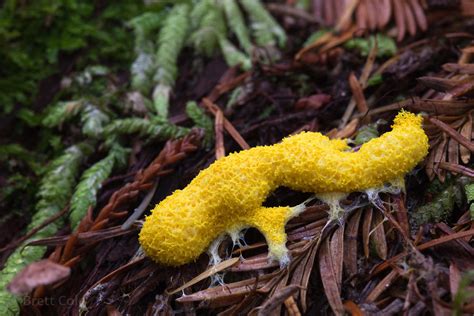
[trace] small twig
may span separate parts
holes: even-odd
[[[224,117],[223,112],[219,109],[216,114],[215,119],[215,152],[216,160],[221,159],[219,158],[225,157],[224,136],[223,129],[224,131]]]
[[[240,145],[242,149],[249,149],[250,147],[246,141],[244,140],[240,134],[230,122],[224,117],[223,119],[224,125],[224,127],[234,140]],[[220,110],[217,105],[216,105],[211,101],[207,98],[203,98],[202,102],[205,107],[214,115],[216,115],[219,110]]]
[[[363,89],[361,85],[353,72],[351,72],[348,79],[351,90],[356,104],[359,112],[362,113],[367,113],[368,109],[367,103],[364,96]]]

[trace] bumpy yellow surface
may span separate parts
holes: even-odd
[[[305,192],[321,193],[362,191],[369,188],[379,187],[392,180],[402,177],[427,155],[428,147],[428,139],[421,126],[422,118],[408,112],[400,112],[395,119],[392,131],[366,143],[356,152],[350,152],[345,140],[331,140],[320,133],[308,132],[285,138],[282,142],[271,146],[261,146],[230,155],[215,162],[202,172],[183,190],[177,190],[154,208],[151,215],[147,216],[139,238],[141,244],[147,255],[159,263],[176,266],[193,261],[208,248],[212,241],[223,234],[237,231],[247,227],[255,227],[263,233],[269,246],[270,255],[281,262],[287,256],[285,226],[287,221],[298,213],[295,208],[287,207],[265,208],[262,204],[271,192],[281,186]]]

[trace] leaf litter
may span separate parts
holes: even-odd
[[[219,83],[208,89],[200,104],[215,120],[215,148],[209,152],[200,144],[203,134],[197,130],[182,139],[168,141],[159,152],[148,149],[154,158],[143,158],[130,166],[129,173],[115,179],[99,193],[99,205],[89,209],[75,233],[35,241],[27,246],[42,245],[50,247],[49,258],[29,266],[9,286],[16,293],[32,292],[35,297],[70,297],[75,302],[68,306],[23,306],[24,312],[34,311],[43,314],[134,314],[157,315],[181,314],[258,315],[281,314],[289,315],[334,314],[403,314],[474,313],[474,306],[468,298],[473,289],[469,271],[474,270],[474,224],[465,195],[458,204],[450,204],[449,214],[440,222],[423,221],[414,223],[411,219],[417,207],[435,198],[422,188],[432,181],[448,184],[454,178],[471,183],[474,175],[471,153],[474,149],[472,124],[474,110],[473,33],[456,33],[462,22],[446,15],[444,23],[432,22],[421,1],[351,1],[345,13],[339,0],[331,6],[325,1],[313,1],[314,6],[326,7],[322,16],[314,15],[314,20],[305,15],[299,25],[293,18],[302,14],[296,9],[287,13],[278,6],[273,6],[276,15],[291,27],[306,35],[305,26],[320,23],[335,26],[339,32],[329,32],[302,49],[295,47],[279,62],[268,65],[256,65],[249,71],[240,74],[235,68],[224,69],[217,78],[200,78]],[[196,262],[175,268],[158,266],[142,254],[137,243],[138,219],[125,231],[120,226],[151,190],[156,190],[151,201],[156,202],[185,184],[209,163],[233,151],[276,142],[285,136],[303,129],[323,132],[335,137],[352,137],[363,126],[381,119],[389,121],[401,107],[421,113],[425,116],[425,128],[430,140],[430,153],[423,165],[408,176],[406,192],[380,194],[373,205],[364,193],[352,193],[344,205],[355,205],[340,223],[329,222],[326,204],[314,200],[302,214],[287,224],[288,246],[292,259],[285,269],[267,259],[267,249],[261,234],[250,228],[244,235],[245,242],[235,249],[228,241],[217,250],[227,260],[209,268],[207,255],[202,255]],[[365,58],[341,46],[363,28],[383,30],[391,18],[395,21],[399,50],[385,62],[377,58],[377,44]],[[304,194],[282,189],[269,197],[268,204],[293,205],[306,199]],[[238,103],[226,108],[231,93],[245,85],[247,90]],[[382,82],[376,86],[366,84],[373,74],[381,75]],[[417,42],[410,37],[427,30],[423,41]],[[31,275],[28,269],[43,269],[48,273]],[[189,88],[183,83],[177,85],[177,99],[181,89]],[[257,116],[267,108],[271,110],[266,118]],[[374,9],[379,4],[383,14],[376,16]],[[218,274],[220,282],[210,282]]]

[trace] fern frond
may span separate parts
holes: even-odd
[[[68,199],[75,184],[76,177],[80,166],[85,157],[92,152],[92,147],[86,143],[82,143],[77,145],[72,146],[65,150],[64,154],[52,161],[45,175],[40,182],[40,187],[38,193],[39,201],[36,207],[40,209],[46,208],[52,205],[57,207],[58,210],[62,208],[66,204]]]
[[[183,136],[190,132],[188,128],[176,126],[165,119],[156,117],[151,120],[136,118],[119,119],[114,121],[105,127],[104,132],[107,138],[112,138],[116,135],[124,135],[137,134],[142,137],[146,137],[151,140],[165,140],[171,138],[178,138]]]
[[[188,101],[186,105],[186,112],[188,116],[192,119],[196,126],[203,129],[205,133],[204,140],[204,145],[209,148],[212,143],[213,138],[214,134],[214,125],[212,119],[207,115],[203,109],[198,106],[196,102],[192,101]]]
[[[177,61],[179,54],[184,46],[188,31],[189,25],[189,6],[186,4],[178,4],[170,11],[160,31],[158,41],[158,49],[155,57],[157,68],[154,78],[155,84],[170,87],[174,85],[177,75],[178,70]],[[158,107],[155,106],[158,115],[166,117],[168,113],[168,108]]]
[[[80,113],[82,109],[84,104],[82,100],[75,100],[77,101],[59,102],[53,106],[48,109],[46,115],[43,120],[42,124],[47,127],[56,127],[73,118]]]
[[[146,94],[150,89],[152,85],[152,76],[155,71],[154,50],[154,46],[153,42],[150,38],[153,36],[152,32],[157,30],[163,23],[163,10],[159,13],[153,12],[147,12],[129,21],[128,24],[133,28],[135,37],[135,51],[137,56],[131,66],[132,88]]]
[[[158,45],[159,46],[156,55],[156,61],[159,68],[155,77],[155,82],[165,84],[172,86],[173,85],[177,75],[177,59],[180,52],[184,45],[187,36],[189,20],[188,17],[189,7],[185,4],[181,4],[175,6],[168,14],[163,26],[159,32]]]
[[[470,203],[470,211],[471,219],[474,219],[474,183],[469,183],[464,186],[467,202],[469,205]]]
[[[146,12],[134,18],[128,22],[128,25],[132,27],[135,34],[135,47],[142,46],[146,42],[148,37],[152,32],[157,30],[161,26],[163,22],[163,12],[165,11],[160,11],[160,13],[154,12]]]
[[[81,164],[85,157],[92,151],[92,147],[84,143],[67,148],[63,155],[54,160],[49,167],[47,172],[41,181],[38,195],[39,201],[36,205],[36,212],[26,230],[30,231],[61,210],[66,204],[76,183],[76,178]],[[13,278],[16,274],[29,264],[42,258],[46,249],[46,246],[36,247],[31,246],[24,248],[20,245],[7,260],[3,269],[0,273],[0,315],[19,314],[18,299],[6,290],[6,286]],[[54,235],[63,224],[63,220],[59,219],[54,222],[49,224],[24,242],[23,245],[37,239],[45,238]]]
[[[167,115],[169,107],[169,103],[172,87],[168,85],[164,84],[159,84],[154,87],[152,98],[153,98],[153,106],[155,110],[155,112],[159,115],[163,117],[167,117]]]
[[[227,64],[230,66],[240,65],[244,70],[249,70],[252,65],[250,58],[243,53],[239,50],[229,41],[224,37],[219,38],[219,44],[221,48],[221,51]]]
[[[145,51],[139,51],[137,57],[132,64],[131,69],[131,74],[132,88],[141,92],[145,94],[150,90],[152,83],[151,79],[154,72],[155,63],[154,60],[154,55]]]
[[[201,20],[198,28],[191,34],[190,39],[192,44],[198,53],[201,53],[207,56],[212,56],[216,51],[219,45],[219,37],[227,37],[227,28],[225,22],[224,17],[221,11],[217,5],[213,5],[208,9],[207,13],[203,16]]]
[[[214,5],[213,1],[211,0],[199,0],[201,1],[196,1],[189,15],[191,27],[191,29],[197,29],[201,23],[201,21],[204,16]]]
[[[252,45],[249,33],[240,9],[238,5],[235,0],[222,0],[221,2],[224,9],[228,24],[230,29],[236,36],[241,46],[246,53],[250,55],[252,52],[253,45]]]
[[[165,118],[158,116],[151,118],[151,123],[153,126],[153,132],[150,140],[164,141],[170,139],[175,139],[180,138],[186,136],[190,132],[189,128],[182,127],[171,123]]]
[[[79,182],[71,199],[71,211],[69,215],[69,219],[71,224],[71,228],[75,230],[86,213],[89,207],[94,207],[96,204],[96,195],[101,187],[103,181],[105,181],[110,175],[114,167],[117,166],[124,165],[124,162],[127,156],[127,152],[124,148],[117,144],[115,144],[111,149],[108,155],[103,159],[93,165],[82,174],[80,182]]]
[[[103,127],[110,121],[110,117],[94,105],[90,103],[86,103],[81,113],[82,132],[87,136],[91,137],[96,138],[100,137],[103,131]]]
[[[249,16],[251,21],[251,27],[254,33],[254,36],[258,46],[275,46],[275,37],[277,41],[279,46],[282,47],[286,44],[286,34],[285,32],[269,13],[262,4],[260,0],[241,0],[242,5]]]

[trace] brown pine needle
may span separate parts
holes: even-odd
[[[450,126],[447,124],[433,117],[429,117],[429,121],[438,127],[450,136],[472,152],[474,152],[474,143],[469,140],[460,134]]]
[[[215,265],[211,267],[191,280],[187,282],[183,285],[180,287],[176,289],[171,291],[167,291],[167,295],[172,295],[181,291],[203,280],[234,265],[241,260],[238,258],[233,258],[226,260]]]
[[[223,113],[220,109],[216,112],[215,119],[215,150],[216,160],[217,160],[225,156],[224,136],[223,132],[224,128],[224,117]]]

